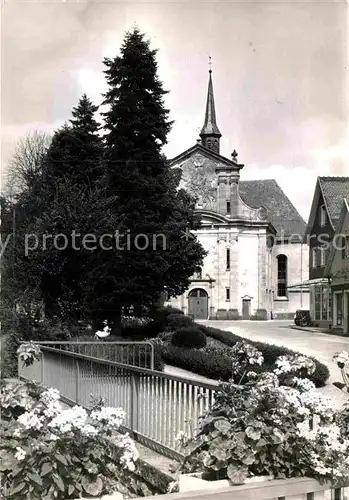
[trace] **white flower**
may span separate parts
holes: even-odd
[[[344,365],[349,362],[349,352],[343,350],[343,351],[340,352],[335,354],[333,357],[333,361],[337,363],[337,364],[340,363]]]
[[[52,433],[50,433],[48,437],[49,440],[51,441],[55,441],[59,439],[60,438],[56,435]]]
[[[56,429],[62,433],[71,432],[73,428],[81,430],[85,427],[88,416],[86,411],[83,407],[75,406],[71,408],[61,411],[61,413],[54,417],[52,421],[48,424],[50,428],[51,427]]]
[[[97,410],[93,410],[90,415],[91,419],[96,420],[100,422],[103,422],[113,427],[119,427],[123,422],[125,418],[125,413],[122,408],[101,407],[103,408]]]
[[[49,388],[40,395],[40,398],[44,403],[49,404],[60,400],[60,394],[58,390],[57,389]]]
[[[30,429],[39,430],[42,428],[43,424],[42,422],[43,418],[39,416],[33,411],[31,412],[26,412],[19,416],[17,420],[17,421],[27,429]]]
[[[139,458],[139,454],[134,441],[130,438],[129,434],[125,434],[121,439],[119,444],[124,450],[123,456],[121,458],[121,463],[127,468],[131,471],[135,471],[135,461]]]
[[[20,447],[16,447],[16,451],[17,450],[14,456],[19,461],[23,460],[26,456],[26,452]]]
[[[307,392],[315,389],[316,387],[314,383],[308,379],[304,378],[304,379],[296,377],[294,377],[293,380],[294,383],[297,388],[302,392]]]

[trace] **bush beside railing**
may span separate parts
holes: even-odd
[[[21,378],[31,380],[34,372],[37,381],[45,385],[58,389],[62,397],[70,404],[78,404],[88,408],[91,395],[104,398],[110,406],[123,408],[126,413],[125,429],[132,433],[135,439],[157,450],[164,455],[173,458],[178,458],[182,456],[178,451],[177,437],[182,433],[193,437],[200,424],[201,418],[213,402],[216,386],[192,381],[139,367],[114,362],[41,345],[42,357],[41,364],[28,367],[19,366],[19,374]]]

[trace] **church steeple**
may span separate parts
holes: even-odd
[[[207,148],[218,153],[220,152],[220,146],[219,142],[221,135],[216,122],[216,117],[214,97],[212,80],[211,57],[209,59],[210,70],[209,68],[209,78],[207,100],[206,106],[205,121],[204,125],[201,131],[200,136],[202,140],[202,145]]]

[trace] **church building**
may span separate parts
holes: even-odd
[[[304,240],[305,222],[275,180],[263,180],[245,181],[240,179],[246,167],[238,161],[238,153],[234,150],[230,158],[221,155],[220,148],[221,133],[217,124],[211,69],[210,68],[205,118],[200,138],[195,145],[170,160],[170,167],[182,169],[181,186],[197,198],[197,209],[201,218],[201,227],[196,233],[198,239],[208,253],[201,268],[197,268],[189,288],[183,295],[172,299],[167,303],[198,319],[292,319],[296,309],[309,309],[309,290],[289,288],[291,284],[301,282],[308,277],[309,252]]]

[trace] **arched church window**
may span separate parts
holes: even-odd
[[[287,259],[286,255],[282,254],[281,254],[277,256],[277,296],[280,297],[286,297],[287,295]]]

